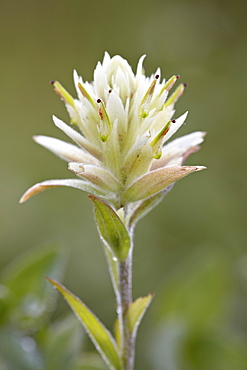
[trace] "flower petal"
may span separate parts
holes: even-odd
[[[106,106],[107,111],[111,122],[115,122],[117,119],[118,130],[120,138],[123,140],[124,134],[126,135],[128,120],[122,101],[118,95],[113,89],[112,91],[109,95],[109,97]]]
[[[162,157],[158,160],[154,160],[151,168],[152,170],[166,166],[172,164],[182,164],[188,156],[199,149],[198,145],[202,143],[206,134],[205,132],[201,132],[197,131],[174,140],[168,144],[163,147],[162,152]]]
[[[184,123],[187,117],[188,113],[189,112],[185,112],[184,114],[175,120],[176,121],[172,123],[169,130],[165,136],[164,138],[164,142],[168,141],[169,140],[171,136],[173,136],[176,132]]]
[[[115,192],[119,192],[121,185],[121,183],[117,181],[117,179],[112,175],[113,174],[102,167],[100,167],[95,165],[79,163],[71,162],[73,163],[69,163],[69,169],[75,173],[77,175],[87,180],[105,190]]]
[[[69,162],[80,162],[96,164],[99,163],[97,159],[76,146],[74,145],[55,138],[40,135],[38,136],[34,136],[33,138],[35,142],[41,145],[55,154],[61,158]]]
[[[95,157],[100,160],[102,156],[100,151],[96,148],[87,140],[81,135],[76,131],[70,127],[65,123],[61,120],[59,119],[55,116],[53,116],[53,120],[56,126],[59,128],[76,143],[81,147],[83,148]]]
[[[143,62],[146,56],[145,54],[141,56],[138,62],[136,73],[136,76],[137,78],[141,76],[144,76],[144,71]]]
[[[193,172],[205,169],[205,166],[186,166],[173,165],[165,167],[153,171],[141,177],[128,188],[123,196],[122,201],[125,203],[133,201],[136,201],[147,198],[161,191],[174,182],[180,179]]]
[[[125,183],[127,187],[134,182],[138,178],[145,173],[149,171],[153,159],[151,146],[147,144],[147,137],[137,137],[136,141],[132,147],[129,151],[123,163],[122,168],[123,173],[127,174],[126,182]]]
[[[104,194],[101,189],[98,189],[97,186],[93,185],[90,184],[85,181],[84,181],[77,179],[57,179],[53,180],[49,180],[39,183],[36,184],[27,190],[21,198],[19,203],[23,203],[33,196],[45,190],[50,188],[64,186],[76,188],[101,197],[106,199],[108,198],[110,194]]]

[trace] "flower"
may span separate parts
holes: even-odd
[[[43,181],[33,186],[24,194],[20,201],[24,202],[33,195],[54,186],[67,186],[78,188],[105,200],[117,210],[130,205],[137,204],[143,206],[167,191],[173,183],[190,173],[204,169],[204,166],[183,166],[185,159],[192,153],[199,149],[198,145],[203,141],[204,132],[195,132],[165,144],[184,123],[188,113],[185,113],[177,119],[173,119],[175,104],[184,91],[186,84],[180,84],[170,96],[169,92],[178,79],[179,75],[174,75],[167,81],[161,79],[161,73],[159,68],[150,78],[145,76],[143,68],[144,55],[140,58],[135,75],[126,60],[117,55],[111,58],[106,52],[102,63],[98,63],[94,72],[94,79],[92,83],[85,82],[74,71],[74,82],[78,97],[74,99],[62,86],[58,81],[52,82],[55,91],[64,102],[71,120],[70,126],[54,116],[53,120],[56,126],[74,141],[77,146],[54,138],[43,136],[35,136],[34,140],[69,163],[69,169],[80,178]]]

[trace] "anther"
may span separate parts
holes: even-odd
[[[49,83],[52,85],[54,85],[55,81],[53,80],[52,79]]]
[[[101,99],[97,99],[97,103],[101,103]]]
[[[158,74],[154,77],[157,79],[160,77]]]
[[[175,78],[180,79],[180,75],[179,74],[175,76],[177,77]]]
[[[175,123],[177,121],[174,119],[170,122]]]
[[[183,83],[183,86],[186,87],[189,85],[187,83]]]

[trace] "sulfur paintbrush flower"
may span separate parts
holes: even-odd
[[[159,69],[150,77],[145,76],[143,68],[144,55],[138,63],[135,75],[126,60],[119,56],[111,57],[106,53],[102,63],[98,63],[94,72],[94,79],[92,83],[85,82],[74,71],[74,82],[78,98],[73,98],[57,80],[52,82],[55,91],[64,102],[69,114],[71,123],[67,124],[53,116],[54,124],[65,133],[75,144],[44,136],[35,136],[34,140],[69,163],[68,167],[78,178],[48,180],[34,185],[21,197],[21,202],[46,189],[58,186],[67,186],[77,188],[87,192],[93,204],[95,220],[105,253],[117,303],[117,318],[115,323],[113,336],[83,302],[59,283],[48,278],[52,285],[60,291],[77,316],[110,369],[115,370],[133,370],[134,366],[136,333],[141,320],[153,298],[153,293],[132,301],[132,273],[133,231],[137,221],[153,208],[173,186],[176,181],[191,173],[204,169],[204,166],[185,166],[184,162],[190,154],[198,150],[204,138],[205,132],[194,132],[172,141],[169,140],[185,122],[188,113],[174,119],[176,103],[183,93],[186,85],[182,83],[171,93],[169,92],[180,77],[176,74],[167,81],[161,79],[161,73]]]
[[[193,172],[201,170],[203,166],[182,166],[188,155],[197,150],[204,137],[204,132],[195,132],[166,144],[172,135],[185,123],[187,113],[173,120],[175,104],[184,91],[186,84],[179,84],[173,93],[169,92],[178,79],[179,75],[174,75],[167,81],[161,79],[161,73],[159,68],[150,78],[144,75],[143,65],[144,55],[140,58],[135,75],[126,60],[119,56],[110,57],[106,52],[102,63],[98,63],[94,72],[94,79],[92,83],[85,82],[74,71],[74,81],[77,94],[77,98],[73,98],[58,81],[52,81],[55,91],[64,102],[72,123],[68,125],[54,116],[53,120],[56,126],[74,141],[75,145],[54,138],[43,136],[34,136],[35,141],[68,162],[69,169],[77,175],[78,179],[49,180],[36,184],[23,195],[21,202],[26,201],[29,197],[46,189],[57,186],[68,186],[80,189],[104,199],[116,209],[138,202],[146,200],[160,193],[176,181]]]

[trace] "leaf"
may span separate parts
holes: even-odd
[[[122,343],[120,329],[119,320],[117,317],[114,323],[114,335],[119,349],[121,349],[121,341]]]
[[[127,315],[127,324],[129,332],[131,333],[133,337],[135,337],[139,325],[143,317],[153,298],[154,294],[155,293],[151,293],[147,296],[139,298],[132,303],[129,307]]]
[[[95,219],[100,236],[104,242],[109,248],[112,252],[114,256],[121,262],[125,261],[128,255],[131,244],[131,240],[128,232],[125,226],[119,217],[111,207],[100,199],[94,196],[89,195],[90,200],[93,202],[94,208]]]
[[[72,369],[75,361],[81,352],[83,336],[85,335],[81,328],[75,315],[71,312],[69,315],[62,319],[60,319],[53,323],[47,327],[45,344],[43,352],[44,352],[46,362],[44,368],[47,370],[52,370],[56,369],[63,370]]]
[[[33,337],[28,335],[27,334],[12,328],[6,325],[7,326],[1,327],[0,334],[0,370],[42,370],[45,368],[43,363],[42,354],[40,350],[37,345],[37,343]]]
[[[55,309],[56,303],[56,294],[54,294],[54,290],[48,287],[44,278],[45,274],[49,274],[56,278],[62,278],[67,255],[66,250],[56,245],[49,245],[31,249],[14,259],[12,263],[5,268],[2,274],[2,282],[8,291],[5,301],[8,311],[7,313],[13,323],[19,328],[26,331],[35,331],[43,325],[45,319],[50,316],[51,312]]]
[[[215,325],[208,326],[206,330],[202,330],[197,333],[192,334],[189,328],[187,320],[173,317],[159,322],[154,329],[151,338],[149,339],[150,347],[149,358],[153,369],[157,370],[172,369],[181,369],[198,370],[206,370],[210,369],[225,370],[246,370],[247,358],[246,345],[246,341],[241,334],[236,331],[229,335],[223,321],[223,327],[220,327],[219,322]]]
[[[88,308],[82,301],[68,290],[62,285],[55,281],[47,277],[47,280],[61,293],[76,315],[88,334],[97,349],[105,361],[109,366],[113,370],[121,370],[123,369],[120,357],[115,340],[114,339],[111,334],[99,320]]]
[[[207,253],[200,252],[191,258],[187,265],[183,264],[173,271],[169,278],[166,279],[163,296],[159,302],[157,316],[164,318],[176,317],[183,318],[192,331],[197,331],[204,330],[211,325],[213,325],[222,319],[222,314],[229,290],[231,278],[229,271],[229,263],[228,256],[216,249],[211,251],[209,247],[205,249]]]
[[[73,370],[107,370],[108,368],[98,353],[92,352],[83,352],[83,354],[79,357],[75,363],[75,365],[73,368]]]

